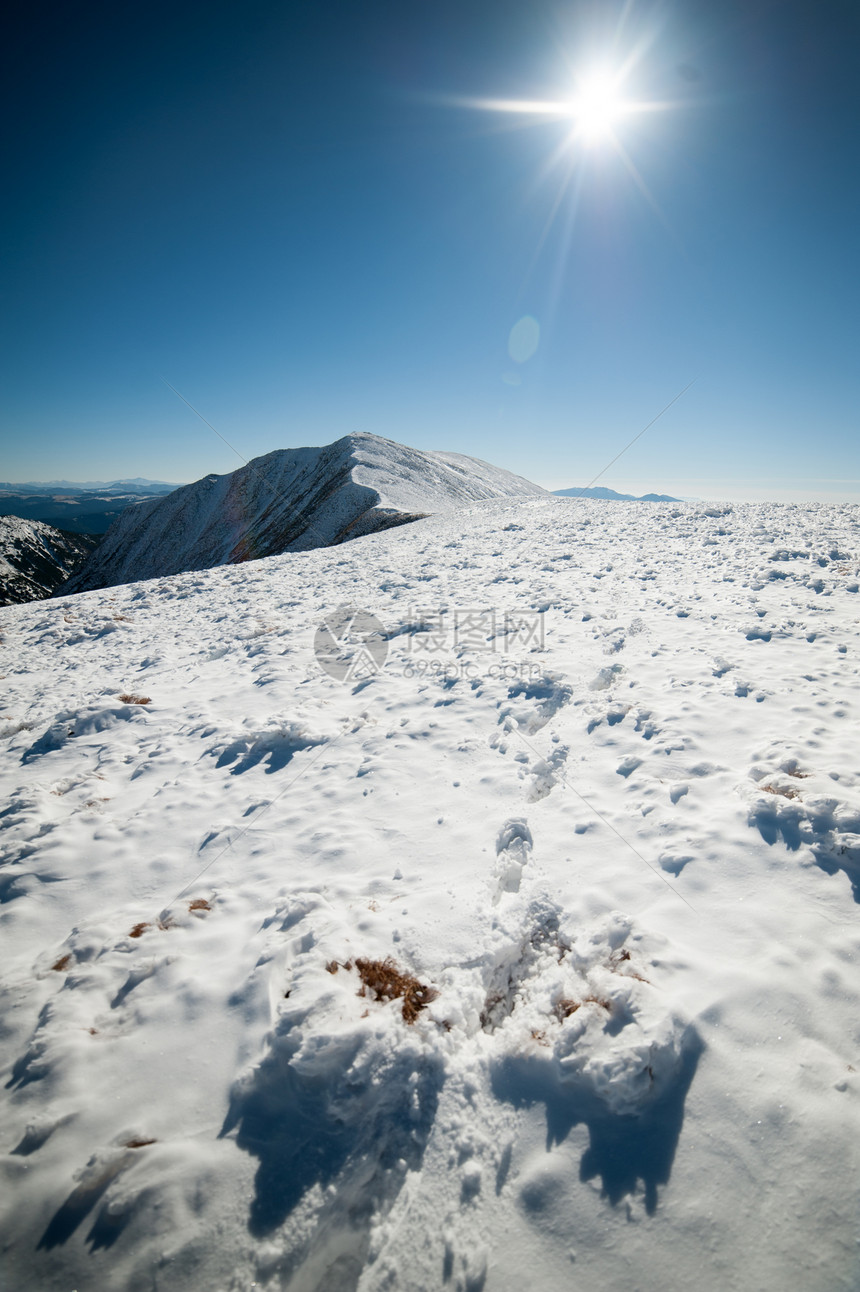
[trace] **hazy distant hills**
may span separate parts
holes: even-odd
[[[145,499],[125,509],[84,567],[62,589],[63,594],[94,589],[283,553],[329,546],[475,501],[515,497],[549,497],[546,490],[503,469],[460,454],[420,451],[371,434],[354,434],[323,447],[275,450],[226,475],[211,475],[159,497]]]
[[[94,535],[103,535],[127,506],[144,498],[164,496],[179,486],[166,483],[137,478],[106,483],[60,481],[38,482],[0,482],[0,516],[9,515],[43,522],[66,531]]]
[[[680,499],[664,494],[649,493],[644,495],[638,496],[622,493],[603,487],[594,487],[590,488],[572,488],[552,491],[554,496],[565,497],[580,497],[610,500],[660,502],[680,502]]]
[[[106,482],[102,481],[77,482],[65,480],[58,480],[38,482],[0,482],[0,491],[7,491],[15,493],[53,493],[57,491],[113,493],[138,493],[146,495],[165,494],[180,486],[174,484],[137,477]]]
[[[46,598],[81,566],[99,541],[91,536],[64,532],[44,523],[13,516],[0,516],[0,606]]]

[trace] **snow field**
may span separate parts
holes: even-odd
[[[853,1288],[857,1281],[858,882],[860,802],[856,729],[858,509],[841,507],[655,505],[541,499],[491,503],[331,548],[4,610],[2,937],[4,952],[4,1258],[12,1285],[24,1288],[431,1289],[734,1287]],[[318,622],[346,601],[370,611],[388,628],[389,660],[380,674],[341,685],[318,669],[311,647]],[[359,995],[358,957],[392,960],[438,993],[408,1026],[400,1002]],[[492,638],[426,650],[432,611],[497,610]],[[506,643],[504,613],[544,617],[544,642]]]

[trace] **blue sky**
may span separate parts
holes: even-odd
[[[325,443],[351,431],[372,431],[419,447],[469,452],[555,488],[586,483],[693,377],[696,385],[602,478],[602,485],[712,497],[860,499],[858,308],[860,273],[859,77],[860,9],[850,0],[555,4],[442,0],[438,3],[155,3],[145,6],[83,5],[30,14],[6,48],[3,365],[0,387],[4,479],[149,477],[180,481],[235,468],[239,460],[161,382],[169,379],[247,458],[280,447]],[[487,111],[466,100],[566,100],[597,63],[613,70],[629,63],[624,96],[669,106],[618,120],[616,146],[572,141],[570,120]],[[537,349],[525,360],[510,333],[524,316]]]

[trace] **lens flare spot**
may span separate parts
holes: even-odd
[[[511,329],[508,342],[508,352],[511,359],[518,364],[525,363],[534,355],[538,348],[540,337],[540,325],[534,317],[527,315],[519,320]]]

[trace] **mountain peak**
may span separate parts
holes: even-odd
[[[274,450],[225,475],[210,474],[159,499],[148,499],[128,507],[110,529],[86,566],[62,589],[63,593],[83,591],[289,552],[329,546],[469,503],[503,497],[547,496],[545,490],[501,468],[455,453],[421,451],[367,432],[350,433],[326,446]]]

